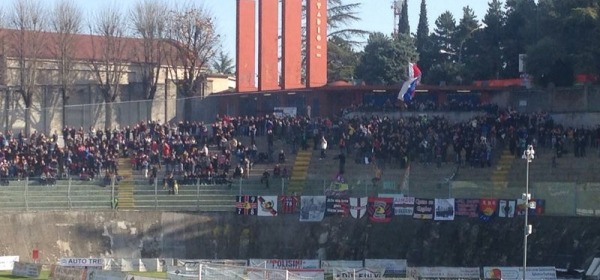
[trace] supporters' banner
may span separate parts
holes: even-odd
[[[530,202],[535,202],[535,209],[529,209],[529,215],[540,215],[544,214],[545,210],[545,200],[543,199],[531,199]],[[525,215],[525,210],[527,206],[526,205],[524,200],[519,198],[516,202],[516,207],[517,215],[521,216]]]
[[[48,279],[65,280],[85,280],[86,274],[86,269],[83,267],[73,267],[61,266],[53,265],[51,268],[50,274]]]
[[[59,262],[60,267],[61,266],[74,267],[103,267],[104,265],[104,260],[101,258],[61,258]]]
[[[412,216],[414,213],[415,198],[413,197],[394,197],[394,214],[397,215]]]
[[[393,198],[373,197],[368,197],[368,204],[367,211],[369,215],[369,220],[372,222],[390,222],[392,218],[393,214],[392,203],[393,205]]]
[[[333,268],[354,268],[356,269],[363,268],[363,261],[341,260],[321,260],[321,268],[327,273],[333,273]]]
[[[407,268],[407,259],[365,259],[364,264],[365,267],[372,268],[385,269],[384,275],[386,276],[405,275]]]
[[[353,197],[349,199],[350,205],[350,213],[353,218],[359,219],[363,217],[367,211],[368,197],[359,197],[357,198]]]
[[[520,216],[524,216],[525,214],[525,212],[524,212],[527,207],[525,201],[526,200],[521,199],[517,199],[516,211],[516,215]]]
[[[258,216],[265,216],[272,217],[277,216],[278,212],[277,213],[278,206],[277,208],[278,200],[277,196],[259,196],[258,199]]]
[[[484,279],[492,279],[513,280],[522,279],[523,272],[522,267],[483,267]],[[557,279],[555,267],[529,267],[528,265],[526,272],[525,278],[528,280],[548,280]]]
[[[235,205],[236,209],[236,213],[239,215],[257,215],[258,201],[258,200],[257,196],[250,196],[247,195],[243,196],[236,196],[236,203]]]
[[[249,259],[249,267],[255,267],[267,269],[297,270],[312,269],[319,269],[320,262],[316,259]]]
[[[326,212],[325,212],[327,216],[348,216],[350,211],[350,205],[349,198],[345,197],[335,196],[326,196]]]
[[[535,199],[536,205],[535,209],[529,209],[529,214],[532,215],[543,215],[545,212],[545,200],[543,199]]]
[[[295,107],[274,107],[273,112],[273,116],[277,118],[292,117],[296,117],[297,112],[297,108]]]
[[[485,221],[489,221],[493,218],[496,213],[497,209],[497,200],[495,199],[480,199],[479,207],[478,208],[479,216],[480,220]]]
[[[502,199],[498,201],[498,217],[505,218],[512,218],[515,216],[516,206],[516,200],[510,200]]]
[[[333,269],[333,280],[354,280],[358,278],[363,279],[367,278],[368,279],[376,279],[383,278],[386,269],[368,268],[337,268],[337,267]]]
[[[417,219],[428,220],[432,220],[434,216],[434,212],[435,200],[433,199],[429,199],[415,198],[415,200],[413,218]]]
[[[435,279],[442,279],[446,278],[457,279],[480,279],[480,271],[479,267],[411,267],[407,273],[407,277],[418,279],[424,278]]]
[[[326,201],[326,196],[301,196],[301,204],[300,217],[300,221],[305,222],[319,222],[323,220],[325,212],[326,204],[325,199]]]
[[[127,280],[127,274],[123,272],[115,271],[110,271],[95,269],[91,269],[86,272],[86,280]]]
[[[277,280],[300,279],[304,279],[325,280],[324,271],[319,269],[309,270],[276,270],[254,269],[250,268],[247,270],[248,280]]]
[[[33,278],[39,278],[40,273],[42,268],[42,264],[29,263],[21,262],[14,262],[13,264],[12,275],[15,276]]]
[[[7,271],[12,270],[14,266],[14,262],[18,262],[19,260],[19,256],[0,256],[0,271]]]
[[[474,218],[479,217],[478,211],[479,203],[479,199],[455,199],[455,215],[458,216],[462,216]]]
[[[300,199],[298,196],[279,196],[279,200],[281,207],[280,212],[278,213],[285,214],[290,214],[297,213],[298,211],[298,207]]]
[[[347,183],[333,182],[332,182],[330,186],[325,191],[325,195],[328,196],[338,196],[347,197],[349,194],[349,186]]]
[[[455,206],[455,202],[454,198],[450,198],[446,199],[435,199],[435,207],[434,220],[438,220],[447,221],[454,220],[455,212],[454,213]]]

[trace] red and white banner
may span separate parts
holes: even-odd
[[[367,207],[368,197],[352,197],[349,199],[350,205],[350,213],[353,218],[359,219],[363,217],[367,211]]]
[[[393,198],[375,197],[369,197],[367,207],[368,216],[370,221],[376,223],[390,222],[394,213],[392,207],[393,202]]]
[[[278,197],[276,196],[258,196],[258,216],[263,216],[272,217],[277,216],[278,212],[277,213],[278,205]]]

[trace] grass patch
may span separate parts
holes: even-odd
[[[13,276],[11,271],[0,271],[0,280],[13,279],[33,279],[35,278],[29,278],[23,277]],[[50,271],[44,271],[44,270],[40,273],[40,277],[35,279],[48,279],[48,278]]]
[[[132,275],[136,275],[148,277],[164,279],[167,279],[167,275],[166,272],[124,272]],[[0,271],[0,280],[5,280],[12,279],[10,280],[19,279],[33,279],[35,278],[30,278],[13,276],[10,271]],[[41,272],[40,277],[35,279],[43,280],[47,280],[50,272],[51,271],[45,270]]]

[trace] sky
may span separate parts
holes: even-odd
[[[222,39],[222,46],[225,52],[235,58],[235,38],[236,0],[165,0],[166,3],[193,1],[204,7],[213,14],[216,19],[218,31]],[[392,7],[392,0],[342,0],[348,3],[361,3],[361,8],[359,14],[362,20],[354,24],[350,27],[358,28],[369,31],[375,31],[392,34],[395,22]],[[450,11],[454,16],[457,22],[462,16],[462,8],[468,5],[473,9],[478,19],[481,20],[485,14],[488,6],[488,0],[427,0],[428,17],[430,32],[433,31],[434,23],[438,16],[446,11]],[[139,0],[72,0],[81,7],[83,11],[86,15],[103,8],[107,5],[115,5],[121,8],[125,11]],[[416,32],[416,28],[418,24],[420,7],[421,0],[408,0],[408,13],[411,32]],[[0,8],[6,9],[10,9],[13,0],[0,0]],[[56,0],[39,0],[44,2],[51,7]]]

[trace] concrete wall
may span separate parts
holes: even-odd
[[[53,262],[64,256],[86,257],[91,256],[147,258],[163,257],[168,258],[240,259],[255,258],[309,258],[338,259],[389,258],[406,258],[411,266],[482,266],[486,265],[515,266],[522,264],[523,219],[511,219],[497,219],[490,222],[483,222],[476,218],[462,218],[449,222],[421,221],[406,217],[395,217],[391,223],[379,224],[370,223],[366,217],[360,220],[349,218],[329,218],[319,223],[299,223],[297,215],[282,215],[276,218],[237,216],[232,213],[197,213],[117,211],[97,212],[56,212],[0,213],[0,255],[20,255],[22,260],[29,260],[33,249],[39,249],[42,262],[46,263]],[[534,232],[529,238],[529,265],[536,266],[547,265],[560,267],[585,268],[600,248],[600,225],[598,218],[531,216]]]

